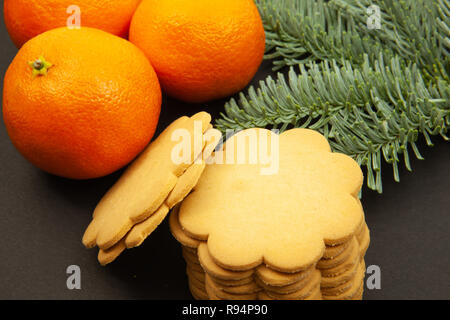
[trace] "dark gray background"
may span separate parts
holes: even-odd
[[[31,165],[13,148],[1,120],[0,130],[0,299],[191,299],[187,286],[183,262],[178,244],[170,235],[167,221],[162,224],[141,247],[124,252],[116,262],[106,267],[100,267],[96,260],[97,250],[85,250],[81,243],[81,238],[97,202],[118,177],[120,173],[92,181],[72,181],[45,174]],[[380,195],[365,188],[363,192],[363,203],[371,233],[372,241],[366,257],[366,264],[381,266],[381,290],[365,290],[365,299],[450,299],[450,265],[449,164],[450,148],[440,137],[434,137],[434,148],[427,148],[422,140],[419,145],[426,161],[412,160],[413,174],[401,169],[401,183],[393,183],[391,167],[383,166],[384,194]],[[225,100],[199,105],[189,105],[165,98],[158,132],[179,116],[205,110],[217,117],[222,110]],[[8,36],[4,26],[3,15],[0,25],[0,73],[2,77],[17,51]],[[80,265],[82,277],[82,290],[68,290],[66,286],[66,268],[71,264]],[[255,78],[253,85],[271,73],[271,64],[265,61]]]

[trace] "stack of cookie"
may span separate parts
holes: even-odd
[[[200,241],[192,238],[185,234],[182,230],[178,220],[178,214],[179,206],[175,206],[169,219],[170,228],[173,236],[181,243],[182,251],[182,255],[186,263],[186,273],[188,277],[189,288],[194,298],[198,300],[207,300],[208,296],[206,292],[205,283],[205,273],[199,261],[197,251]]]
[[[355,235],[351,240],[334,246],[326,246],[325,252],[321,260],[317,263],[317,267],[321,272],[322,277],[321,282],[321,290],[323,299],[327,300],[346,299],[361,299],[363,294],[363,281],[365,273],[365,264],[364,257],[370,242],[369,230],[366,223],[362,223]]]
[[[363,181],[361,169],[351,158],[332,152],[325,138],[314,131],[303,129],[290,130],[280,135],[278,142],[273,133],[263,129],[250,129],[237,134],[226,142],[223,150],[238,149],[239,141],[248,144],[240,150],[256,150],[249,144],[268,145],[279,144],[279,170],[270,175],[262,175],[260,168],[268,163],[242,163],[215,164],[207,166],[193,192],[171,212],[170,223],[172,234],[181,244],[191,291],[195,299],[236,300],[329,300],[362,299],[365,270],[364,256],[370,242],[369,231],[365,222],[362,207],[357,197]],[[256,139],[247,139],[255,133]],[[248,138],[239,140],[243,136]]]
[[[206,243],[190,238],[182,229],[178,220],[178,207],[175,207],[170,217],[170,227],[173,235],[182,245],[182,255],[186,263],[186,270],[190,290],[194,298],[200,300],[297,300],[357,300],[362,299],[363,287],[362,289],[365,267],[364,256],[369,244],[369,231],[365,223],[357,235],[345,243],[326,247],[323,257],[315,264],[302,271],[291,273],[276,271],[265,265],[261,265],[253,269],[244,271],[235,271],[220,267],[209,254]]]
[[[85,232],[82,243],[89,248],[99,246],[98,259],[101,265],[105,265],[112,262],[127,248],[133,248],[141,245],[146,238],[152,233],[168,214],[169,210],[186,196],[196,184],[206,166],[205,159],[209,157],[220,140],[221,136],[219,131],[212,128],[210,115],[204,112],[200,112],[191,117],[182,117],[173,122],[156,140],[152,142],[128,168],[116,183],[101,200],[95,209],[92,220]]]

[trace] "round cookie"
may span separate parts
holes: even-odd
[[[327,269],[320,269],[321,272],[323,277],[335,277],[347,271],[359,263],[360,259],[360,253],[359,246],[353,246],[352,251],[350,255],[346,261],[335,267]]]
[[[357,292],[350,300],[362,300],[363,298],[364,288],[364,284],[362,284],[360,288]]]
[[[306,277],[294,283],[284,286],[271,286],[266,284],[257,278],[256,282],[266,291],[268,292],[272,292],[282,294],[287,294],[297,292],[302,289],[309,283],[311,279],[312,274],[311,272],[311,276]]]
[[[196,279],[200,282],[204,284],[205,280],[205,273],[203,272],[199,272],[193,269],[188,266],[187,268],[186,266],[186,272],[188,276]]]
[[[206,243],[200,243],[198,247],[198,257],[201,265],[207,273],[212,275],[213,277],[218,278],[224,280],[239,280],[247,278],[253,275],[253,270],[243,271],[233,271],[225,269],[216,264],[211,257],[208,251],[208,247],[207,247]]]
[[[321,284],[321,288],[333,288],[341,285],[351,280],[357,272],[359,265],[358,263],[355,263],[353,267],[352,267],[346,271],[336,276],[332,277],[328,277],[322,276]]]
[[[329,245],[325,247],[325,251],[322,257],[323,258],[327,259],[331,259],[339,255],[340,254],[350,245],[351,241],[347,241],[343,243],[338,245],[332,246]]]
[[[319,286],[316,290],[311,293],[311,295],[303,299],[306,300],[323,300],[322,297],[322,293]]]
[[[238,280],[224,280],[217,278],[213,277],[210,273],[209,275],[214,282],[221,286],[228,287],[232,287],[245,285],[255,281],[254,277],[252,276],[250,276],[250,277]]]
[[[206,273],[205,282],[206,288],[209,288],[213,294],[215,296],[221,299],[230,300],[256,300],[258,296],[258,293],[244,294],[234,294],[228,293],[222,290],[216,286],[216,285]]]
[[[185,259],[186,267],[190,268],[190,269],[200,273],[204,273],[204,271],[202,267],[201,266],[201,265],[187,261]]]
[[[307,297],[311,295],[318,287],[320,287],[321,278],[321,274],[319,270],[315,270],[312,274],[307,284],[301,289],[295,292],[290,293],[286,294],[282,294],[269,291],[266,291],[267,295],[276,299],[281,300],[302,300]]]
[[[231,286],[233,287],[227,286],[222,286],[221,289],[226,293],[238,295],[242,295],[253,294],[261,291],[262,289],[254,283],[250,283],[245,285],[239,286]],[[216,285],[218,285],[217,282]]]
[[[361,239],[366,227],[367,227],[367,225],[365,221],[365,219],[363,219],[360,225],[356,231],[355,234],[357,238],[358,241],[360,242]]]
[[[189,282],[189,288],[191,293],[195,300],[209,300],[209,297],[206,291],[206,288],[203,290],[197,287]]]
[[[363,179],[361,170],[356,162],[349,157],[338,153],[332,153],[326,139],[316,131],[305,129],[293,129],[284,132],[279,136],[268,130],[255,128],[242,131],[228,139],[225,144],[226,153],[239,147],[247,153],[241,154],[245,160],[255,145],[270,144],[278,139],[279,145],[277,174],[260,174],[262,170],[268,168],[266,164],[240,162],[208,165],[195,188],[183,202],[179,214],[179,221],[188,235],[207,242],[208,250],[215,263],[225,269],[239,271],[252,269],[263,263],[278,271],[285,272],[301,272],[322,258],[326,246],[342,244],[352,238],[364,219],[363,210],[357,198]]]
[[[360,247],[359,246],[358,242],[354,236],[350,241],[351,242],[350,244],[342,253],[335,257],[330,259],[322,259],[318,261],[317,266],[318,269],[330,269],[335,267],[341,264],[348,259],[354,249],[355,245],[358,249]]]
[[[327,295],[322,292],[323,299],[326,300],[350,300],[354,298],[359,296],[361,289],[364,285],[365,267],[365,262],[360,262],[359,265],[357,272],[352,282],[352,285],[345,291],[336,295]]]
[[[366,226],[359,242],[360,249],[360,253],[361,259],[363,259],[370,244],[370,232],[367,226]]]
[[[275,300],[275,299],[267,295],[268,294],[264,291],[260,291],[262,292],[258,293],[258,300]]]
[[[355,275],[350,279],[346,282],[334,287],[329,287],[327,288],[321,287],[321,291],[323,295],[331,296],[336,295],[338,295],[348,290],[352,285],[357,275],[357,273],[355,273]]]
[[[303,271],[295,273],[284,273],[271,269],[264,265],[260,265],[262,266],[257,267],[255,271],[256,276],[261,280],[264,284],[272,286],[285,286],[299,281],[309,276],[314,269],[315,269],[315,265],[313,265],[307,269]]]
[[[185,246],[182,245],[182,251],[186,251],[194,255],[195,256],[197,256],[197,249],[195,248],[193,248]]]
[[[198,288],[203,289],[204,289],[205,283],[204,279],[203,281],[198,279],[197,276],[192,275],[192,272],[187,271],[188,279],[188,281]]]
[[[211,280],[214,284],[214,286],[223,291],[227,293],[240,295],[245,294],[251,294],[259,292],[262,290],[260,286],[257,285],[255,281],[250,282],[246,284],[238,286],[223,286],[216,282],[210,277]]]
[[[208,283],[205,283],[205,289],[208,296],[210,300],[225,300],[220,298],[215,294],[214,290],[210,287]]]
[[[179,242],[185,247],[196,249],[202,241],[189,237],[183,230],[180,224],[179,223],[178,215],[179,209],[179,205],[176,205],[173,209],[169,217],[169,224],[171,232],[175,239]]]
[[[189,251],[183,249],[182,251],[182,255],[184,259],[188,262],[192,264],[195,264],[200,265],[200,262],[197,255],[192,254],[194,253],[189,253]]]
[[[186,267],[198,273],[202,273],[201,274],[205,273],[202,267],[198,264],[194,264],[186,261]]]

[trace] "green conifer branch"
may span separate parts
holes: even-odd
[[[227,129],[239,130],[254,127],[276,128],[283,131],[292,127],[306,127],[317,130],[328,138],[333,150],[347,154],[367,169],[367,183],[370,188],[382,193],[381,168],[382,159],[393,166],[395,180],[399,182],[399,164],[402,160],[407,169],[411,171],[410,156],[411,150],[418,159],[422,158],[416,144],[418,137],[423,135],[428,145],[432,145],[430,136],[441,135],[445,140],[449,121],[449,102],[450,4],[444,0],[380,0],[376,2],[381,12],[381,29],[370,30],[367,25],[367,8],[374,3],[369,0],[256,0],[262,16],[266,32],[266,58],[273,60],[275,70],[288,66],[299,65],[301,71],[297,73],[291,68],[287,79],[280,73],[276,81],[270,77],[256,89],[251,86],[247,95],[241,94],[238,102],[233,99],[225,107],[225,112],[216,124],[225,134]]]
[[[291,68],[287,80],[283,74],[278,74],[277,80],[269,78],[261,82],[258,89],[251,87],[246,95],[241,93],[239,102],[233,99],[225,105],[225,113],[215,124],[224,134],[228,129],[239,130],[254,127],[276,128],[283,131],[292,127],[306,127],[317,130],[328,138],[333,150],[350,155],[361,165],[367,167],[367,183],[369,188],[382,192],[381,169],[382,158],[393,167],[395,181],[399,181],[399,162],[403,161],[407,169],[411,171],[410,158],[410,149],[419,160],[420,154],[416,144],[419,135],[423,135],[429,145],[433,144],[429,136],[440,135],[448,141],[446,134],[450,118],[449,100],[450,90],[447,82],[440,78],[431,84],[426,84],[420,70],[414,62],[404,66],[399,57],[391,58],[389,64],[385,65],[382,54],[373,63],[366,54],[362,64],[355,68],[350,61],[324,61],[320,63],[311,62],[306,66],[301,64],[298,74]]]
[[[436,77],[441,77],[448,82],[450,64],[448,58],[448,45],[446,49],[444,44],[450,40],[450,34],[448,30],[450,26],[450,5],[448,1],[438,0],[380,0],[375,2],[371,0],[332,0],[328,3],[333,7],[343,10],[343,14],[352,18],[356,24],[356,29],[368,35],[406,60],[415,62],[422,70],[425,77],[432,79]],[[381,12],[381,28],[376,30],[367,30],[367,8],[373,4],[377,5]]]
[[[307,63],[311,61],[335,60],[339,61],[344,57],[354,63],[362,63],[363,56],[366,52],[370,55],[377,54],[382,50],[380,43],[373,41],[368,37],[363,38],[357,32],[353,19],[346,19],[341,12],[343,10],[331,8],[329,4],[321,0],[256,0],[262,16],[266,33],[266,59],[273,60],[275,70],[288,66]],[[385,57],[391,51],[385,51]]]
[[[380,0],[375,3],[381,10],[381,29],[371,30],[367,27],[367,8],[375,2],[368,0],[332,0],[328,2],[321,0],[256,0],[262,16],[266,32],[267,53],[265,58],[274,60],[274,69],[277,70],[285,66],[290,66],[313,61],[335,60],[340,62],[344,59],[356,64],[363,63],[363,56],[367,54],[370,62],[374,61],[381,52],[388,61],[397,55],[408,61],[414,61],[423,72],[426,79],[434,81],[436,76],[448,81],[449,65],[448,53],[450,16],[449,3],[444,0]]]

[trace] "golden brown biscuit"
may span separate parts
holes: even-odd
[[[145,239],[152,233],[165,218],[170,208],[179,203],[187,195],[197,182],[205,167],[205,158],[209,157],[212,151],[218,143],[221,135],[218,130],[210,128],[203,134],[204,138],[202,142],[203,151],[191,166],[187,168],[185,172],[179,177],[173,189],[170,193],[165,201],[155,213],[151,214],[148,218],[141,222],[134,225],[125,237],[125,244],[127,248],[139,247]],[[102,252],[99,253],[99,260],[102,265],[112,262],[123,250],[122,243],[118,242],[115,246],[109,248],[109,255]]]
[[[209,275],[214,282],[221,286],[227,286],[229,287],[240,286],[248,284],[256,280],[253,278],[255,277],[251,276],[243,279],[235,280],[225,280],[217,278],[216,278],[210,274]]]
[[[351,241],[347,241],[343,243],[338,245],[330,246],[326,246],[324,253],[322,257],[323,258],[327,259],[331,259],[339,255],[340,254],[350,245]]]
[[[204,283],[205,277],[205,273],[194,269],[189,266],[186,267],[186,272],[189,277],[191,277],[195,278],[199,281],[203,283]]]
[[[205,279],[205,283],[206,289],[209,296],[208,288],[210,289],[213,294],[213,296],[215,296],[221,299],[228,300],[256,300],[258,296],[258,293],[242,294],[234,294],[228,293],[224,291],[217,287],[217,286],[211,279],[208,274],[206,274]]]
[[[111,248],[106,250],[99,250],[97,259],[102,266],[106,266],[108,264],[112,262],[126,249],[125,240],[123,239],[120,241]]]
[[[309,268],[303,271],[295,273],[285,273],[270,269],[270,268],[264,265],[260,265],[262,266],[257,267],[255,271],[256,275],[264,284],[272,286],[286,286],[299,281],[309,276],[314,269],[315,271],[315,265],[310,266]]]
[[[132,226],[145,220],[161,206],[175,186],[178,179],[203,151],[203,135],[210,125],[211,118],[209,114],[202,112],[190,117],[182,117],[175,121],[154,141],[140,155],[127,169],[120,178],[101,200],[94,211],[93,218],[83,237],[83,244],[88,248],[98,245],[100,249],[108,249],[125,236]],[[188,160],[182,163],[174,162],[172,153],[179,142],[173,140],[173,135],[179,130],[184,130],[190,134],[191,146],[199,146],[196,148],[192,148]],[[200,132],[195,134],[196,130]]]
[[[324,300],[350,300],[355,298],[359,296],[364,285],[365,267],[365,262],[360,262],[359,265],[357,272],[352,282],[351,281],[352,284],[348,289],[343,292],[338,294],[330,295],[325,294],[322,289],[322,295]]]
[[[209,298],[209,300],[224,300],[226,299],[222,299],[217,296],[214,292],[212,288],[208,285],[209,284],[205,282],[205,288],[207,295]]]
[[[197,255],[197,249],[195,248],[187,247],[182,245],[182,250],[190,253],[195,255],[196,257]]]
[[[363,259],[367,251],[370,244],[370,232],[367,226],[366,225],[359,241],[361,259]]]
[[[198,287],[194,284],[189,281],[189,283],[188,281],[190,291],[195,300],[209,300],[209,298],[206,292],[206,288],[204,289]]]
[[[363,298],[364,288],[364,284],[363,282],[357,292],[350,300],[362,300]]]
[[[223,286],[219,283],[215,281],[210,277],[211,280],[214,284],[214,286],[223,291],[227,293],[234,294],[252,294],[258,292],[259,292],[263,289],[254,281],[249,282],[249,283],[238,286]]]
[[[236,271],[228,270],[216,264],[211,257],[208,251],[208,247],[207,247],[206,243],[200,243],[197,250],[200,263],[205,271],[215,277],[224,280],[239,280],[247,278],[253,275],[254,270],[240,271]]]
[[[321,284],[321,288],[333,288],[338,286],[351,280],[357,272],[359,265],[358,263],[355,263],[353,267],[352,267],[346,271],[336,276],[332,277],[328,277],[322,276]]]
[[[208,250],[215,263],[225,269],[240,271],[255,268],[264,262],[273,269],[283,272],[296,272],[304,270],[324,256],[325,245],[334,245],[343,243],[351,239],[360,226],[364,218],[362,208],[357,197],[363,178],[361,170],[355,161],[347,156],[337,153],[332,153],[326,139],[317,132],[306,129],[291,129],[279,135],[279,169],[275,174],[267,175],[259,174],[266,164],[241,163],[208,165],[194,190],[182,203],[179,213],[179,221],[186,234],[197,239],[207,241]],[[274,140],[275,133],[262,129],[249,129],[240,132],[229,139],[225,144],[225,150],[230,150],[230,145],[239,145],[239,139],[247,143],[246,151],[252,148],[251,139],[245,138],[254,134],[257,138],[257,145]]]
[[[323,258],[317,262],[317,268],[322,270],[324,269],[328,269],[336,267],[340,265],[348,259],[353,251],[355,247],[359,248],[359,244],[355,236],[350,241],[350,245],[340,254],[339,255],[329,259],[325,259]]]
[[[142,237],[136,245],[140,245],[148,235],[154,231],[164,219],[167,216],[168,208],[164,205],[148,218],[144,221],[134,226],[126,236],[120,241],[110,248],[105,250],[99,248],[98,260],[100,264],[104,266],[114,261],[127,247],[127,239],[129,239],[130,233],[136,233],[131,237],[136,238],[138,234]]]
[[[268,294],[264,291],[262,291],[258,293],[258,300],[275,300],[275,299],[267,295]]]
[[[197,278],[191,271],[187,269],[188,281],[190,281],[196,287],[204,290],[205,281]],[[206,294],[206,291],[205,292]]]
[[[174,188],[170,193],[164,204],[153,214],[148,218],[142,222],[133,226],[129,233],[126,236],[126,241],[125,241],[127,248],[139,247],[145,239],[149,236],[164,219],[171,208],[187,196],[187,195],[197,183],[205,167],[205,163],[203,159],[199,164],[195,163],[190,166],[179,178]],[[153,219],[154,214],[159,217]]]
[[[338,295],[345,292],[350,289],[353,284],[354,280],[355,281],[357,273],[355,273],[355,275],[348,281],[341,284],[337,286],[325,288],[323,287],[321,287],[321,291],[323,295],[331,296],[336,295]]]
[[[310,295],[304,298],[303,300],[323,300],[322,297],[322,293],[320,289],[320,287],[317,288],[317,289],[313,291]]]
[[[297,292],[302,289],[309,283],[310,283],[312,275],[312,271],[310,275],[310,276],[304,278],[298,281],[288,285],[284,286],[271,286],[266,284],[257,278],[256,283],[257,281],[258,285],[262,287],[265,291],[270,292],[282,294],[287,294]]]
[[[125,243],[127,248],[131,248],[135,247],[140,246],[145,239],[159,226],[167,215],[169,208],[164,203],[158,210],[145,220],[133,226],[132,228],[125,237]]]
[[[176,205],[173,209],[169,217],[169,224],[171,232],[175,239],[179,242],[185,247],[190,247],[188,248],[196,249],[202,241],[192,238],[186,234],[179,223],[178,214],[180,205]]]
[[[335,267],[327,269],[320,269],[321,272],[323,277],[334,277],[338,276],[352,268],[359,263],[360,259],[360,251],[359,246],[352,246],[352,251],[348,259],[339,265]]]
[[[202,267],[201,266],[201,265],[188,262],[186,262],[186,266],[190,269],[196,272],[200,273],[204,273],[204,271]]]
[[[304,300],[322,300],[322,295],[320,289],[321,288],[316,288],[311,294],[303,299]],[[261,291],[258,296],[258,300],[278,300],[270,297],[265,291]],[[281,299],[277,299],[279,300]]]
[[[200,262],[197,256],[193,254],[188,252],[188,251],[183,249],[182,251],[182,255],[186,262],[189,263],[193,264],[200,265]]]
[[[288,294],[278,293],[271,291],[266,290],[266,294],[278,300],[302,300],[311,295],[319,286],[320,288],[321,275],[319,270],[314,270],[312,274],[309,278],[309,282],[299,290]]]

